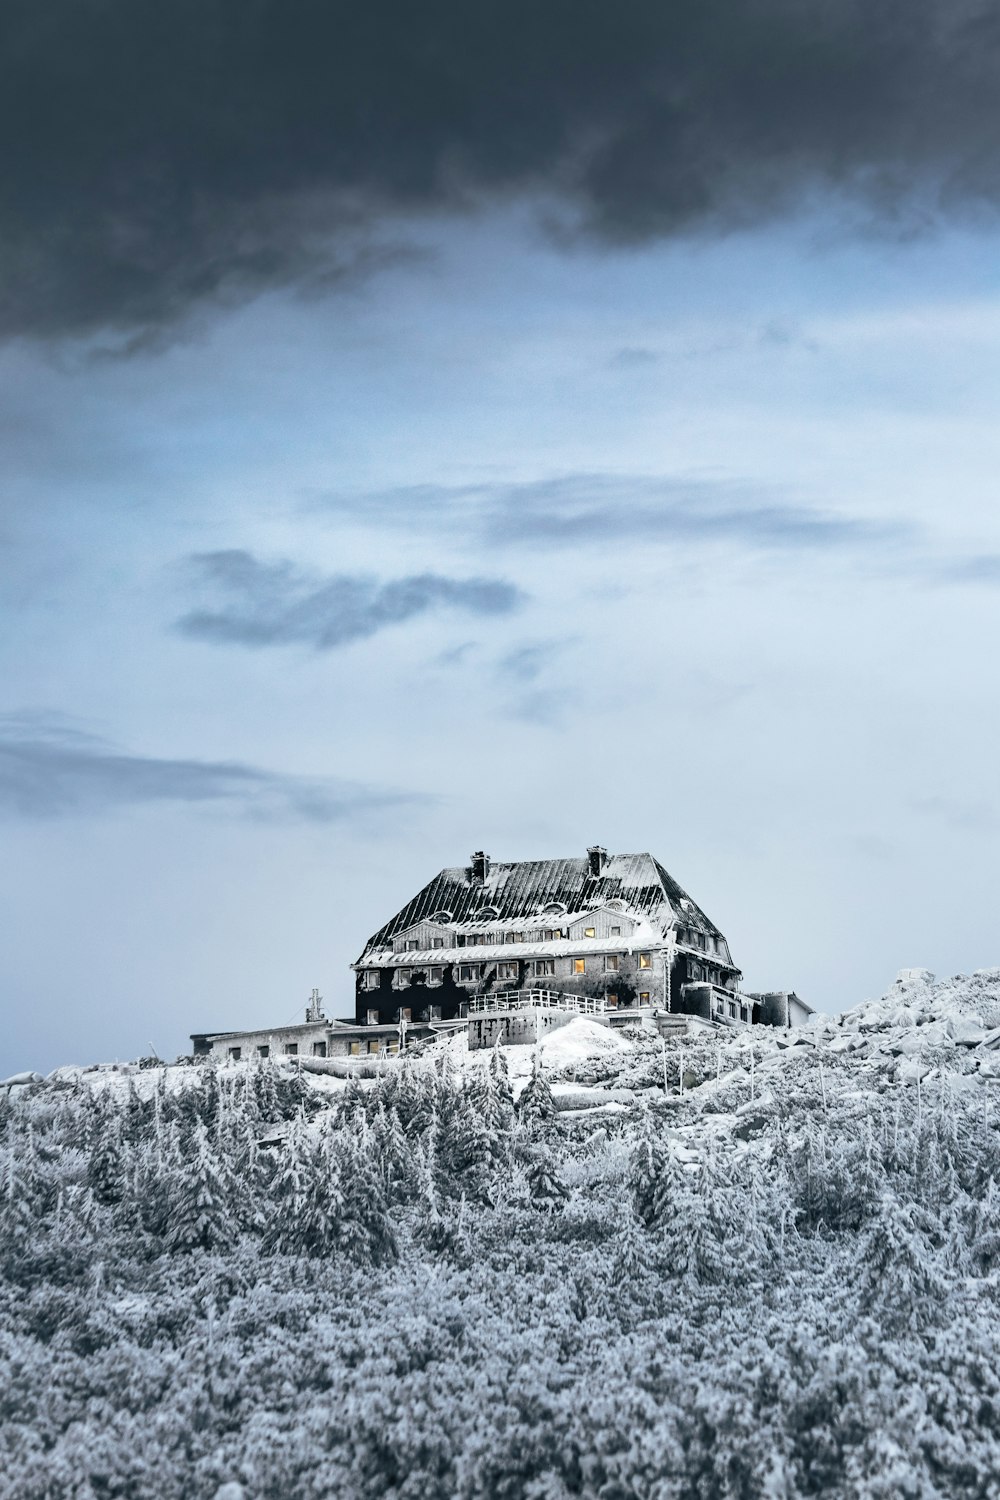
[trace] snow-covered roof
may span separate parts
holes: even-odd
[[[605,907],[609,901],[622,901],[635,916],[645,917],[660,934],[674,924],[723,939],[723,935],[651,853],[610,854],[596,875],[588,857],[532,861],[491,861],[483,880],[476,879],[470,867],[446,867],[369,940],[362,959],[370,963],[369,952],[389,948],[393,939],[418,923],[449,912],[453,928],[520,922],[545,927],[545,906],[559,902],[567,911],[557,919],[560,926]],[[497,918],[478,916],[485,907],[497,911]]]

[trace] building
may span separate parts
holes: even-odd
[[[725,936],[650,853],[611,855],[596,845],[579,858],[501,863],[479,850],[467,866],[444,869],[369,939],[356,963],[356,1024],[385,1026],[400,1020],[433,1022],[494,1010],[507,998],[532,990],[595,1000],[601,1013],[665,1010],[747,1023],[764,1018],[755,997],[739,994],[740,971],[733,962]]]
[[[760,1023],[781,1026],[802,1024],[813,1012],[794,992],[744,993],[724,935],[650,853],[609,855],[602,846],[592,846],[579,858],[502,863],[477,850],[467,866],[444,869],[370,938],[355,964],[355,1013],[352,1021],[326,1019],[314,990],[304,1023],[250,1032],[201,1033],[192,1037],[194,1054],[223,1062],[282,1056],[315,1059],[395,1055],[404,1044],[465,1024],[470,1047],[532,1041],[581,1013],[611,1025],[655,1017],[662,1031],[688,1016],[710,1026]]]

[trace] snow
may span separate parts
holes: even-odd
[[[0,1119],[0,1500],[133,1494],[168,1500],[349,1495],[355,1500],[408,1500],[419,1495],[494,1496],[800,1496],[995,1496],[1000,1465],[1000,1333],[995,1316],[1000,1254],[1000,970],[943,979],[909,969],[880,997],[795,1032],[732,1028],[672,1039],[665,1048],[654,1030],[618,1032],[581,1016],[533,1046],[503,1050],[515,1097],[538,1068],[533,1110],[513,1108],[494,1055],[455,1035],[419,1049],[364,1085],[261,1066],[67,1069],[19,1091]],[[538,1108],[547,1084],[556,1110]]]

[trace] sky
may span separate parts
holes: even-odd
[[[0,1072],[187,1050],[189,1033],[297,1020],[314,985],[335,1017],[353,1014],[352,961],[376,929],[440,869],[483,847],[497,860],[651,849],[726,934],[748,989],[792,988],[830,1014],[881,992],[904,965],[951,974],[1000,963],[996,915],[1000,441],[1000,22],[993,6],[940,0],[644,0],[342,5],[335,0],[11,2],[0,18],[0,1007]]]

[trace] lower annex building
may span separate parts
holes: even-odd
[[[602,846],[591,846],[583,857],[534,861],[495,861],[479,850],[466,866],[445,868],[369,938],[354,966],[356,982],[354,1021],[327,1021],[315,995],[304,1026],[266,1033],[204,1033],[192,1038],[196,1053],[235,1057],[285,1052],[326,1056],[397,1050],[406,1030],[414,1037],[429,1034],[445,1023],[468,1020],[470,1045],[533,1039],[512,1013],[542,1007],[566,1013],[587,1013],[612,1025],[665,1014],[698,1018],[712,1025],[801,1025],[812,1012],[792,991],[745,994],[725,936],[650,853],[609,855]]]

